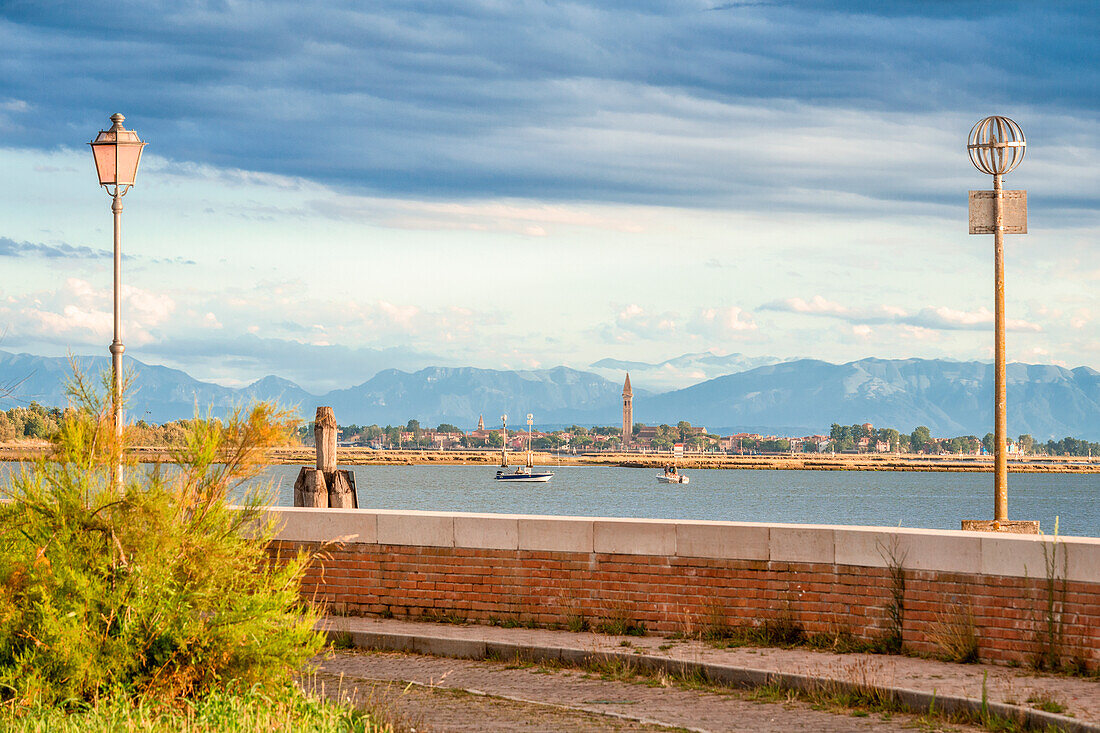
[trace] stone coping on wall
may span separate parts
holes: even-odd
[[[881,568],[890,566],[894,557],[906,570],[1038,578],[1047,577],[1047,560],[1056,544],[1051,535],[1021,535],[890,527],[679,520],[356,509],[269,508],[267,512],[279,528],[275,539],[291,542],[326,543],[332,542],[546,552],[615,554],[773,562],[820,563]],[[1100,538],[1057,537],[1056,576],[1070,581],[1100,583]]]

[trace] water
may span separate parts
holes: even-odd
[[[555,476],[549,484],[501,484],[493,480],[496,466],[473,466],[343,466],[354,471],[360,504],[363,508],[533,514],[889,526],[959,529],[961,519],[990,518],[993,510],[992,475],[985,473],[691,469],[689,485],[656,484],[657,469],[598,467],[554,467]],[[1100,537],[1100,474],[1009,474],[1009,517],[1040,520],[1044,532],[1053,532],[1055,516],[1060,516],[1060,534]],[[272,466],[265,471],[264,479],[273,482],[279,505],[291,507],[298,466]]]
[[[656,484],[657,469],[598,467],[554,467],[555,476],[549,484],[500,484],[492,479],[496,466],[353,466],[360,503],[364,508],[562,515],[889,526],[958,529],[962,518],[989,518],[992,513],[992,475],[986,473],[689,469],[690,484]],[[1100,474],[1009,474],[1009,517],[1041,520],[1043,531],[1052,533],[1056,516],[1060,517],[1060,534],[1100,537]],[[299,466],[270,466],[258,480],[272,487],[276,505],[293,505],[293,485]],[[8,472],[19,468],[17,463],[0,462],[0,486],[7,484]]]

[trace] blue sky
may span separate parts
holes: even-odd
[[[362,382],[379,368],[440,364],[519,368],[586,365],[603,357],[658,362],[689,351],[848,361],[864,357],[991,357],[991,237],[966,234],[966,191],[990,186],[965,158],[969,126],[988,113],[1012,116],[1029,136],[1027,159],[1005,184],[1029,190],[1030,235],[1008,238],[1009,356],[1014,360],[1100,367],[1098,310],[1100,207],[1099,12],[1092,3],[412,2],[402,4],[202,2],[87,3],[0,1],[0,280],[0,349],[48,354],[105,353],[110,337],[110,213],[85,144],[119,110],[149,143],[137,186],[124,201],[126,353],[231,385],[276,373],[318,390]],[[690,370],[666,375],[668,385],[708,375]]]

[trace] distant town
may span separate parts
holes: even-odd
[[[632,423],[630,439],[624,446],[622,427],[573,425],[552,431],[531,430],[532,450],[577,453],[604,452],[673,453],[679,444],[685,453],[707,453],[739,455],[807,453],[835,453],[842,454],[893,453],[939,455],[983,455],[992,454],[993,434],[937,437],[924,425],[906,433],[893,428],[879,428],[870,423],[847,425],[832,424],[829,433],[795,436],[741,432],[723,436],[708,432],[707,428],[682,420],[675,425]],[[433,427],[423,426],[413,418],[403,426],[340,425],[340,446],[383,450],[406,449],[455,450],[500,449],[504,442],[501,426],[486,427],[482,419],[475,430],[466,430],[446,422]],[[32,403],[0,412],[0,443],[45,439],[56,430],[64,410]],[[1010,455],[1100,456],[1100,443],[1069,437],[1041,442],[1026,434],[1008,442]],[[174,445],[181,439],[189,419],[157,424],[139,420],[129,427],[134,445]],[[528,434],[525,425],[508,426],[508,450],[527,450]],[[304,444],[313,444],[313,422],[300,426],[297,437]]]
[[[987,455],[992,453],[993,436],[933,437],[927,427],[921,426],[909,433],[902,433],[893,428],[876,428],[870,423],[848,426],[833,424],[829,435],[784,436],[753,433],[736,433],[725,436],[710,433],[704,428],[682,421],[675,425],[651,426],[635,423],[630,445],[623,447],[621,429],[616,427],[575,425],[548,432],[532,430],[531,449],[539,451],[582,453],[605,452],[673,453],[679,443],[686,453],[718,453],[738,455],[800,453],[898,453],[940,455]],[[500,449],[504,443],[501,428],[466,431],[448,423],[426,428],[411,419],[406,426],[340,426],[340,446],[363,447],[377,450],[410,449],[459,450]],[[1009,453],[1019,455],[1058,455],[1075,456],[1100,455],[1100,444],[1068,437],[1059,441],[1036,442],[1030,435],[1022,435],[1009,442]],[[528,431],[508,429],[508,450],[527,450]],[[313,434],[312,423],[299,428],[302,443],[311,443]]]

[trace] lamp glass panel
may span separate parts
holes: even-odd
[[[95,160],[100,185],[114,185],[116,182],[116,160],[115,145],[111,144],[101,145],[92,144],[92,148]]]
[[[117,183],[121,185],[131,185],[134,183],[143,147],[140,143],[138,144],[123,144],[117,145]]]

